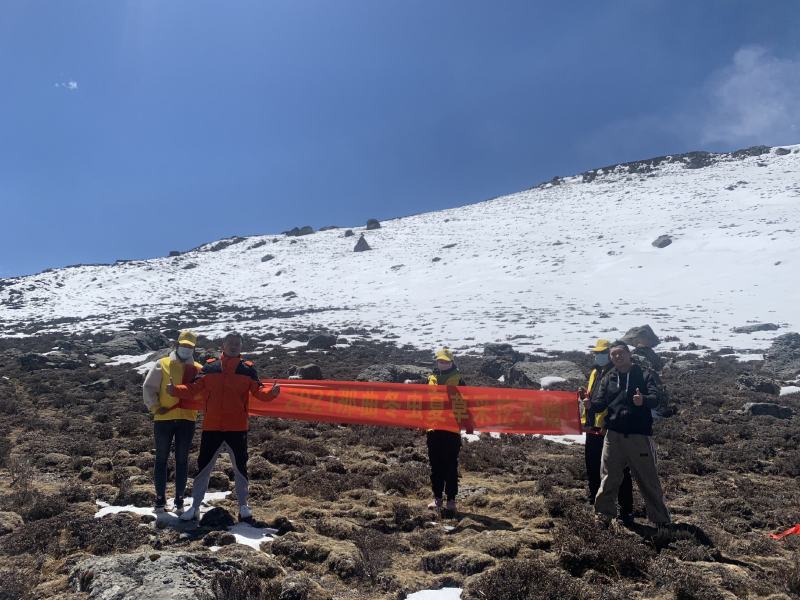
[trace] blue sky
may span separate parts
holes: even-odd
[[[496,2],[464,0],[109,1],[5,0],[0,6],[0,70],[3,80],[0,127],[0,278],[71,264],[158,256],[228,236],[274,233],[299,225],[362,225],[370,216],[382,219],[461,205],[524,189],[544,180],[618,162],[697,149],[726,150],[762,143],[770,145],[800,143],[800,6],[797,1],[662,0],[536,2],[529,0]]]

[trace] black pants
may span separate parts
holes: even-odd
[[[174,438],[175,458],[175,499],[183,498],[187,482],[188,456],[195,429],[195,422],[183,419],[175,419],[173,420],[160,420],[154,421],[155,455],[154,477],[155,491],[158,499],[164,499],[166,495],[167,473],[167,464],[171,446]]]
[[[239,505],[246,505],[248,492],[248,477],[247,464],[248,458],[247,431],[230,432],[216,431],[202,431],[200,447],[198,458],[198,470],[194,479],[193,490],[193,503],[195,507],[199,507],[208,488],[209,480],[219,454],[224,451],[228,453],[234,470],[235,487]]]
[[[427,431],[427,444],[431,470],[431,481],[434,498],[441,498],[445,491],[448,499],[455,499],[458,491],[458,458],[461,446],[461,434],[442,430]]]
[[[585,459],[589,489],[589,501],[593,504],[601,483],[601,461],[605,435],[587,433],[585,437]],[[633,498],[632,481],[630,469],[626,467],[624,471],[623,479],[618,492],[618,501],[620,508],[620,513],[624,515],[633,514]]]

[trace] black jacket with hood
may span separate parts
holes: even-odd
[[[592,412],[599,412],[608,409],[604,424],[607,429],[624,434],[633,434],[652,435],[652,425],[653,421],[651,411],[660,405],[661,391],[657,376],[649,369],[634,364],[627,373],[621,373],[614,367],[602,378],[597,394],[593,394],[592,403]],[[638,387],[644,400],[642,406],[635,406],[632,399]]]

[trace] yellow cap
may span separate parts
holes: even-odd
[[[610,342],[606,339],[597,339],[596,343],[594,347],[590,347],[590,351],[595,352],[605,352],[609,350]]]
[[[435,353],[434,358],[436,360],[441,360],[445,361],[454,362],[453,354],[450,349],[445,347],[445,348],[440,349]]]
[[[196,345],[198,335],[190,330],[185,330],[180,332],[177,343],[180,345],[187,346],[194,348]]]

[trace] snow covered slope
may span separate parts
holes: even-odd
[[[372,337],[427,347],[445,343],[464,350],[487,342],[512,340],[521,350],[585,348],[596,336],[613,337],[634,325],[649,324],[659,333],[713,346],[764,347],[773,336],[800,327],[800,241],[800,146],[718,155],[701,154],[637,162],[560,179],[523,192],[472,205],[383,222],[383,229],[364,232],[372,251],[353,253],[357,237],[345,237],[343,228],[300,237],[273,235],[250,237],[218,250],[213,243],[179,256],[101,266],[78,266],[0,282],[0,336],[24,335],[38,331],[91,331],[127,328],[135,318],[170,317],[181,323],[189,313],[198,315],[198,331],[211,334],[234,328],[258,335],[296,329],[326,329],[340,332],[354,326],[373,330]],[[782,327],[777,331],[736,335],[731,328],[756,322],[774,322]],[[660,235],[669,235],[673,242],[662,249],[651,244]]]

